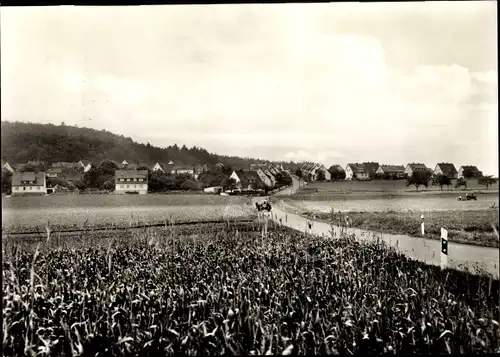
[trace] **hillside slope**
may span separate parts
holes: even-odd
[[[226,156],[210,153],[205,149],[196,147],[188,148],[184,146],[180,147],[176,144],[163,148],[138,143],[129,138],[103,130],[97,130],[63,125],[41,124],[1,121],[1,155],[3,160],[13,163],[25,162],[29,160],[40,160],[49,163],[62,161],[69,162],[76,162],[83,159],[99,162],[103,160],[111,160],[147,163],[164,162],[171,160],[178,164],[188,165],[198,163],[205,163],[212,165],[220,162],[227,166],[247,168],[251,163],[264,162],[271,162],[267,160]]]

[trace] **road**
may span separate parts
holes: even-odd
[[[378,237],[389,245],[411,258],[417,260],[433,265],[440,266],[441,252],[441,242],[438,240],[411,237],[403,235],[383,234],[349,227],[346,231],[350,234],[354,234],[361,240],[372,240]],[[499,277],[499,262],[500,254],[499,249],[460,244],[448,242],[448,266],[452,268],[463,270],[470,269],[478,265],[492,275]],[[291,228],[313,234],[322,235],[326,237],[338,237],[341,233],[341,227],[331,226],[327,223],[311,220],[285,211],[273,205],[272,211],[269,215],[273,220]],[[288,194],[299,187],[297,178],[293,178],[294,182],[294,187],[289,190]],[[284,189],[280,194],[286,194]],[[308,227],[310,222],[311,228]]]

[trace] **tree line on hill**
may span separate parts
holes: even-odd
[[[107,160],[115,160],[121,162],[124,158],[130,162],[156,163],[172,161],[179,165],[207,164],[211,166],[220,163],[228,167],[239,168],[248,168],[251,164],[271,162],[267,160],[221,155],[210,153],[205,149],[196,146],[189,148],[175,144],[162,148],[135,142],[129,137],[114,134],[105,130],[97,130],[66,125],[41,124],[1,121],[1,150],[2,160],[12,163],[26,162],[34,159],[48,163],[61,162],[77,162],[84,159],[97,163]],[[287,165],[297,165],[290,161]]]

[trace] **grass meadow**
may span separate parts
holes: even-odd
[[[488,277],[432,267],[410,260],[379,242],[360,242],[347,235],[334,239],[311,236],[271,224],[264,235],[262,224],[241,225],[229,222],[225,224],[147,229],[134,232],[88,232],[77,240],[73,238],[41,237],[37,239],[8,238],[2,240],[3,328],[3,355],[91,356],[176,355],[353,354],[363,356],[368,354],[437,353],[498,353],[500,340],[499,281]]]

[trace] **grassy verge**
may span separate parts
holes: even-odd
[[[226,225],[158,229],[121,235],[90,232],[78,239],[31,241],[10,239],[2,240],[3,306],[3,351],[5,355],[43,354],[48,355],[86,355],[129,356],[134,355],[313,354],[424,353],[497,353],[500,339],[499,280],[451,270],[444,271],[411,260],[378,242],[358,242],[352,237],[344,236],[334,240],[308,236],[298,232],[271,225],[267,236],[261,233],[261,225],[256,225]]]
[[[425,238],[440,239],[441,227],[448,229],[448,236],[449,240],[454,242],[489,247],[499,248],[499,241],[493,227],[498,231],[499,227],[498,214],[498,210],[483,210],[479,211],[448,211],[428,212],[424,214],[425,224]],[[421,237],[420,218],[420,214],[409,212],[398,212],[391,211],[387,212],[363,212],[335,213],[327,213],[303,212],[302,215],[323,221],[330,222],[336,222],[340,220],[340,216],[348,216],[351,222],[352,227],[383,233],[400,234],[417,237]]]

